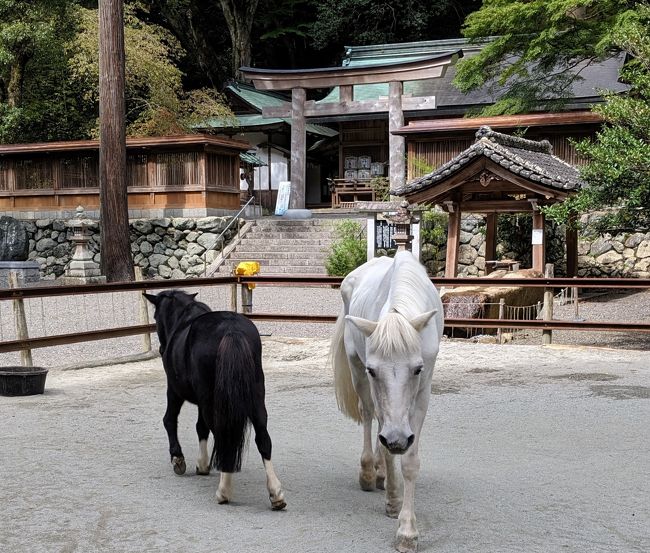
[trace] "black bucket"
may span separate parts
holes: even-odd
[[[20,396],[40,394],[44,393],[45,381],[48,370],[40,367],[8,366],[10,367],[0,367],[0,395],[7,396]]]

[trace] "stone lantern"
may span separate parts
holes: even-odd
[[[413,216],[409,207],[408,201],[404,200],[400,204],[396,212],[392,214],[386,214],[385,219],[391,222],[395,227],[395,233],[393,237],[397,247],[397,251],[405,250],[412,251],[412,241],[414,237],[411,233],[411,224],[418,221]]]
[[[64,278],[66,282],[84,284],[102,282],[106,279],[100,273],[100,266],[93,260],[93,255],[88,246],[91,236],[91,227],[96,223],[92,220],[86,218],[83,206],[77,206],[75,217],[67,222],[66,226],[72,230],[72,234],[71,239],[74,244],[74,249],[72,258],[65,270]]]

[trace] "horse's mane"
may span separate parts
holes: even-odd
[[[426,310],[429,301],[427,297],[431,287],[431,283],[423,267],[410,253],[405,255],[398,253],[395,257],[390,278],[390,287],[388,299],[388,313],[378,321],[377,327],[370,337],[370,345],[382,355],[400,354],[413,349],[419,345],[419,334],[409,321]]]

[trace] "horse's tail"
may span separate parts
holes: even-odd
[[[335,391],[338,407],[343,414],[358,422],[362,422],[362,419],[359,407],[359,398],[354,388],[352,380],[351,369],[345,349],[344,339],[345,321],[345,313],[343,309],[337,320],[331,342],[330,349],[330,360],[334,370]]]
[[[254,385],[256,376],[256,360],[249,341],[239,333],[228,331],[221,339],[217,350],[213,404],[214,422],[213,432],[215,441],[211,459],[211,466],[223,472],[238,472],[241,468],[242,457],[247,441],[253,404]]]

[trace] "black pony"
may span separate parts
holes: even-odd
[[[228,503],[232,497],[232,473],[240,470],[248,430],[251,422],[255,431],[255,441],[263,460],[267,479],[267,486],[273,510],[280,510],[286,507],[280,482],[275,474],[271,461],[271,440],[267,430],[267,414],[264,402],[265,392],[260,335],[256,327],[248,318],[236,313],[225,311],[212,312],[208,306],[195,300],[195,296],[176,290],[145,296],[155,307],[155,317],[163,364],[167,377],[167,408],[163,421],[169,440],[171,460],[175,474],[184,474],[186,465],[177,434],[177,419],[184,400],[198,405],[198,419],[196,425],[200,451],[196,469],[197,474],[208,475],[211,467],[221,470],[219,486],[216,495],[219,503]],[[212,456],[208,459],[207,442],[210,430],[215,438]]]

